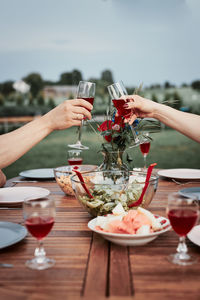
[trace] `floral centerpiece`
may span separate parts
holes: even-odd
[[[105,159],[98,169],[103,170],[114,170],[119,169],[127,172],[129,168],[128,165],[132,160],[132,159],[128,153],[126,153],[126,159],[124,158],[125,150],[128,148],[138,146],[143,138],[152,140],[151,135],[146,136],[146,132],[153,132],[158,126],[157,122],[152,121],[143,119],[136,119],[132,125],[125,122],[125,118],[116,114],[116,110],[112,109],[111,113],[108,113],[105,121],[96,127],[97,129],[103,137],[103,141],[100,152],[101,151]]]

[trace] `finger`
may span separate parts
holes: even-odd
[[[137,117],[134,113],[129,120],[128,124],[129,123],[131,126],[136,119]]]
[[[72,116],[73,120],[77,120],[82,121],[84,119],[84,115],[79,113],[73,113]]]
[[[79,106],[84,107],[90,111],[93,109],[93,105],[92,105],[87,101],[83,99],[75,99],[74,103],[72,104],[75,106]]]
[[[83,116],[89,119],[91,119],[91,114],[88,110],[83,107],[74,106],[73,109],[73,113],[78,114],[80,114],[85,115]]]
[[[81,126],[82,122],[81,124],[81,121],[77,120],[73,120],[71,127],[72,126]]]

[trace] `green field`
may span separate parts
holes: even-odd
[[[174,130],[164,130],[160,132],[152,135],[153,139],[149,155],[146,160],[148,164],[156,162],[158,168],[200,168],[200,144],[197,143],[187,138]],[[75,142],[77,135],[76,128],[72,128],[67,130],[54,132],[42,141],[21,158],[10,166],[4,169],[4,171],[8,179],[18,175],[20,171],[24,170],[59,166],[67,164],[67,144]],[[95,164],[99,165],[102,161],[102,156],[100,150],[100,146],[103,139],[87,128],[84,128],[82,141],[90,147],[90,149],[83,152],[84,164]],[[127,150],[133,159],[134,167],[143,167],[143,158],[138,147]]]

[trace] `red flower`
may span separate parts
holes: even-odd
[[[112,128],[112,121],[108,120],[109,121],[104,121],[97,129],[102,132],[106,131],[107,130],[111,130]],[[107,142],[111,142],[112,138],[111,134],[105,136],[104,137]]]
[[[113,129],[114,131],[115,129],[115,125],[119,125],[119,129],[115,131],[118,131],[119,132],[121,128],[124,128],[125,124],[123,118],[120,116],[116,116],[114,122],[110,121],[112,120],[107,120],[102,123],[97,129],[98,129],[98,131],[102,132]],[[111,134],[104,136],[104,137],[107,142],[111,142],[112,138],[112,135]]]

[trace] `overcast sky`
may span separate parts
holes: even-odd
[[[127,86],[135,86],[142,82],[146,85],[168,81],[175,84],[190,83],[194,80],[200,79],[200,0],[33,0],[0,0],[0,82],[8,80],[18,80],[32,72],[37,72],[41,74],[43,79],[57,81],[61,73],[79,69],[86,80],[91,77],[99,78],[102,71],[108,69],[112,70],[115,82],[122,79]]]

